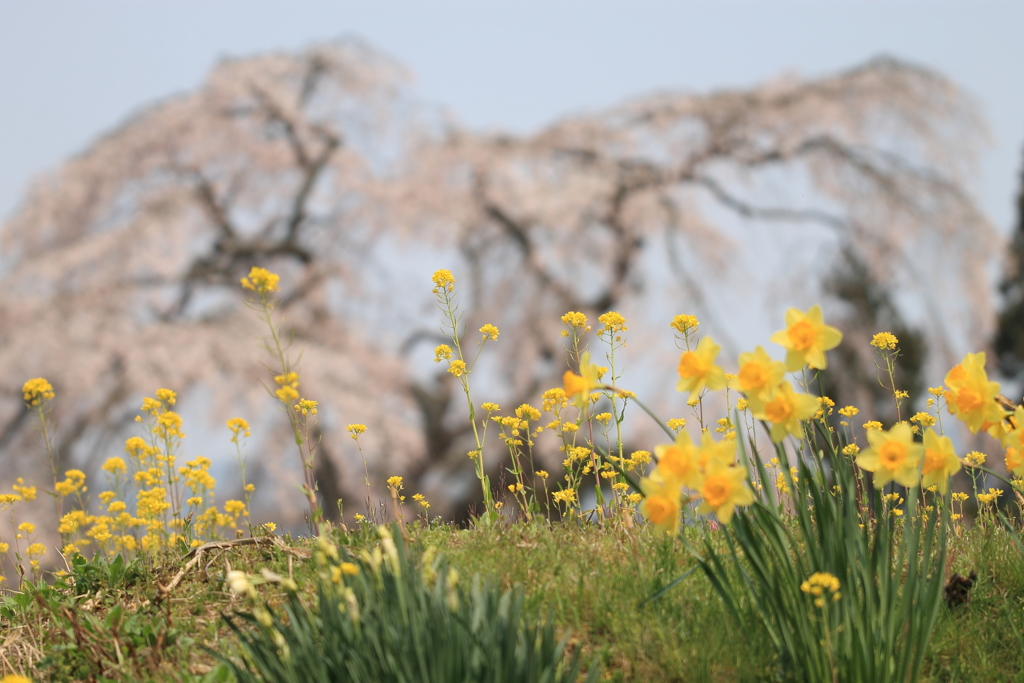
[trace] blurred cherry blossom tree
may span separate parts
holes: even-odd
[[[56,387],[57,440],[63,462],[90,466],[119,451],[142,397],[166,386],[202,405],[210,430],[239,413],[255,425],[249,452],[262,472],[262,491],[282,522],[302,514],[302,495],[285,481],[299,481],[288,423],[260,383],[272,381],[259,341],[264,334],[238,283],[254,264],[282,274],[280,314],[293,334],[303,397],[319,400],[322,435],[316,475],[328,511],[343,496],[347,512],[363,512],[363,466],[343,427],[351,421],[369,425],[361,440],[376,492],[391,473],[405,476],[407,491],[426,493],[438,512],[464,509],[479,494],[466,453],[470,446],[465,404],[452,377],[429,361],[442,338],[428,275],[436,268],[452,269],[468,339],[485,323],[497,324],[502,336],[486,349],[473,377],[475,396],[511,410],[556,384],[565,366],[559,317],[570,309],[595,317],[613,308],[628,317],[629,380],[670,402],[675,353],[668,324],[676,313],[694,313],[732,355],[756,344],[746,332],[780,324],[783,309],[824,301],[827,313],[865,353],[852,352],[837,370],[859,383],[874,381],[867,339],[892,319],[924,338],[936,368],[950,363],[965,347],[979,348],[993,326],[987,272],[999,240],[965,187],[986,130],[971,100],[934,71],[886,58],[821,78],[786,77],[746,90],[705,94],[659,93],[558,121],[530,135],[480,133],[415,98],[404,68],[362,43],[350,40],[220,63],[199,90],[155,103],[36,183],[1,232],[3,263],[0,299],[0,458],[25,475],[38,449],[18,389],[29,377],[46,376]],[[838,271],[886,298],[883,306],[864,306],[834,280]],[[502,466],[498,449],[486,457],[496,483]]]

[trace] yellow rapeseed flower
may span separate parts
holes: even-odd
[[[102,467],[103,470],[114,475],[126,473],[127,469],[125,461],[119,457],[110,457],[105,462]]]
[[[685,336],[690,332],[696,330],[699,325],[699,321],[696,316],[690,315],[683,314],[675,316],[670,324],[671,327]]]
[[[609,332],[615,334],[619,332],[628,330],[625,324],[625,318],[617,312],[613,311],[609,311],[599,316],[598,320],[604,327],[598,331],[599,335],[605,332]]]
[[[948,489],[949,478],[961,469],[961,464],[955,453],[954,446],[951,439],[945,436],[941,436],[930,428],[925,431],[923,440],[924,452],[924,457],[921,486],[925,488],[932,486],[937,486],[939,491],[944,495]]]
[[[55,395],[52,385],[45,379],[40,377],[31,379],[25,382],[22,389],[23,393],[23,398],[26,404],[32,407],[40,405],[44,401],[52,400]]]
[[[881,332],[874,335],[871,341],[871,346],[882,351],[889,350],[895,350],[899,341],[894,335],[889,332]]]
[[[358,440],[359,435],[367,431],[366,425],[357,423],[347,425],[345,429],[349,432],[351,436],[354,440]]]
[[[240,281],[244,288],[254,291],[262,296],[278,291],[280,276],[263,268],[253,266],[250,271],[247,277],[243,277]]]
[[[677,369],[680,378],[677,387],[677,391],[689,393],[691,398],[698,396],[706,388],[713,391],[725,388],[726,384],[725,372],[720,366],[713,364],[721,348],[709,337],[704,337],[698,344],[695,350],[682,352]]]
[[[432,280],[435,286],[433,292],[437,294],[444,291],[451,292],[454,290],[455,279],[451,271],[444,269],[438,269],[433,273]]]
[[[300,399],[299,403],[294,406],[294,408],[297,412],[301,412],[303,416],[307,417],[312,415],[316,415],[318,411],[317,410],[318,402],[313,400],[305,399]]]
[[[20,477],[16,479],[16,483],[12,485],[12,489],[23,498],[22,499],[26,501],[31,501],[35,499],[37,494],[37,488],[34,486],[29,486],[25,485],[23,478]]]
[[[483,340],[489,339],[493,341],[496,341],[500,333],[498,328],[492,324],[485,324],[478,330],[483,336]]]
[[[231,441],[237,443],[239,436],[248,437],[250,436],[250,428],[248,422],[242,418],[236,417],[226,421],[227,426],[233,435]]]
[[[858,454],[856,461],[859,467],[874,474],[874,486],[880,489],[893,480],[903,486],[912,487],[918,485],[919,465],[924,454],[925,446],[913,442],[913,434],[909,425],[905,423],[899,423],[888,431],[870,430],[867,434],[870,448]]]
[[[391,476],[386,481],[388,485],[396,490],[401,490],[403,487],[403,477],[399,476]]]
[[[467,367],[465,362],[459,359],[450,361],[448,372],[457,378],[462,377],[467,371]]]
[[[794,308],[788,309],[785,316],[786,329],[775,333],[770,337],[771,341],[784,347],[787,351],[786,364],[787,370],[793,372],[799,370],[805,365],[821,370],[826,369],[827,361],[825,352],[838,346],[842,339],[842,334],[838,329],[824,324],[820,305],[813,305],[806,313]]]

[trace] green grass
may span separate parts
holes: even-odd
[[[547,527],[521,524],[489,529],[458,529],[448,526],[411,530],[416,550],[435,547],[464,578],[479,574],[505,587],[524,586],[527,609],[539,615],[553,614],[559,633],[571,629],[570,647],[588,661],[598,655],[605,669],[605,681],[776,681],[779,668],[773,651],[762,633],[742,633],[732,622],[702,573],[695,572],[656,600],[647,599],[696,564],[679,542],[653,536],[648,528],[600,528],[568,522]],[[162,566],[135,565],[113,571],[102,563],[80,570],[78,589],[41,588],[5,598],[0,624],[3,635],[0,670],[28,674],[35,680],[191,681],[229,680],[203,646],[231,655],[238,647],[221,615],[244,607],[243,601],[231,595],[223,581],[226,565],[258,575],[262,567],[286,576],[291,572],[303,592],[312,599],[316,583],[313,562],[277,547],[242,547],[210,552],[163,600],[156,584],[167,585],[184,564],[169,558]],[[922,681],[1024,681],[1024,556],[1002,529],[978,527],[951,538],[949,572],[979,574],[969,603],[951,610],[942,609],[927,657]],[[376,543],[376,533],[369,529],[348,537],[334,531],[334,541],[354,549]],[[261,594],[279,605],[285,597],[278,587],[268,584],[259,587]],[[285,538],[286,543],[301,550],[313,547],[310,540]]]

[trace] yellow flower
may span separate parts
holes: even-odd
[[[965,462],[972,466],[978,467],[984,464],[987,458],[986,454],[978,451],[970,451],[964,458]]]
[[[863,424],[863,428],[868,432],[873,431],[881,431],[883,427],[881,423],[877,421],[868,421]]]
[[[38,558],[44,556],[47,551],[46,546],[41,543],[33,543],[27,547],[26,551],[27,555],[31,558]]]
[[[590,353],[585,351],[580,360],[580,375],[568,370],[563,375],[563,382],[565,394],[569,399],[575,397],[575,404],[581,410],[586,406],[593,391],[600,387],[599,368],[590,363]]]
[[[898,339],[894,335],[889,332],[881,332],[874,335],[871,342],[871,346],[883,351],[886,350],[895,350],[898,343]]]
[[[667,421],[667,426],[674,431],[678,431],[683,428],[684,428],[687,423],[687,420],[683,418],[672,418]]]
[[[442,291],[452,292],[454,289],[454,285],[455,279],[451,271],[444,269],[440,269],[435,271],[432,277],[432,281],[435,285],[433,292],[436,294]]]
[[[291,404],[299,398],[299,394],[296,389],[295,389],[289,385],[285,385],[276,390],[275,393],[279,400],[286,404]]]
[[[925,431],[923,440],[924,452],[924,457],[921,486],[927,488],[931,486],[937,486],[939,491],[943,494],[947,493],[949,478],[961,469],[961,464],[955,453],[954,446],[950,438],[938,434],[930,428]]]
[[[951,369],[945,378],[944,383],[948,388],[944,394],[949,412],[954,414],[966,424],[972,433],[976,433],[1000,422],[1004,415],[1004,411],[996,401],[996,397],[999,393],[999,383],[989,381],[985,369],[986,357],[984,352],[975,354],[967,354],[960,364]]]
[[[250,437],[250,427],[245,419],[236,417],[226,421],[226,425],[233,434],[231,441],[236,443],[240,435],[246,437]]]
[[[569,311],[561,317],[561,322],[566,325],[577,330],[584,329],[584,330],[589,329],[587,326],[587,316],[581,312]]]
[[[741,353],[738,360],[739,370],[731,386],[744,394],[753,406],[752,410],[756,411],[770,391],[781,383],[786,373],[785,365],[781,362],[773,360],[761,346],[757,346],[753,352]]]
[[[38,406],[41,402],[54,399],[55,394],[52,386],[45,378],[34,378],[25,382],[23,386],[23,399],[28,406]]]
[[[9,674],[0,679],[0,683],[32,683],[31,679],[20,675],[14,674]]]
[[[826,602],[824,594],[827,589],[831,595],[831,600],[834,602],[842,598],[839,591],[840,585],[838,578],[828,573],[822,572],[817,572],[802,583],[800,587],[801,591],[813,597],[813,600],[816,607],[821,608],[825,607]]]
[[[27,501],[31,501],[35,499],[37,494],[37,489],[33,486],[26,486],[23,479],[19,477],[16,481],[12,488],[16,493],[20,495],[23,500]]]
[[[607,332],[614,334],[619,332],[628,330],[625,324],[625,318],[617,312],[610,311],[598,317],[598,321],[605,326],[596,334],[600,334]]]
[[[1024,448],[1013,446],[1009,446],[1006,451],[1005,456],[1005,464],[1007,471],[1019,477],[1024,477]]]
[[[910,422],[914,422],[923,427],[930,427],[936,423],[936,418],[931,414],[924,412],[919,412],[910,418]]]
[[[127,469],[125,461],[119,457],[110,457],[105,462],[102,467],[103,470],[109,473],[117,475],[125,473]]]
[[[317,410],[318,402],[313,400],[305,399],[300,399],[299,403],[294,406],[294,408],[297,412],[301,412],[303,416],[317,415]]]
[[[359,573],[359,569],[357,565],[353,563],[349,562],[342,562],[340,566],[342,574],[347,575],[353,576]]]
[[[396,490],[401,490],[403,486],[403,477],[399,476],[393,476],[387,479],[387,484]]]
[[[725,371],[713,363],[721,348],[709,337],[704,337],[698,344],[695,350],[682,352],[677,369],[680,379],[677,385],[677,390],[681,392],[688,392],[691,398],[698,396],[705,388],[713,391],[725,388],[726,384]]]
[[[541,417],[541,412],[528,404],[521,404],[515,411],[516,416],[523,420],[532,421],[538,421]]]
[[[458,378],[467,372],[466,363],[461,360],[457,359],[450,362],[448,370],[449,373]]]
[[[243,277],[240,282],[244,288],[254,291],[263,296],[269,293],[276,292],[279,288],[279,275],[273,273],[263,268],[253,266],[250,271],[247,277]]]
[[[557,501],[562,503],[569,504],[576,502],[576,493],[575,489],[567,488],[552,493],[552,498]]]
[[[483,340],[489,339],[493,341],[497,340],[500,333],[498,328],[492,324],[486,324],[480,328],[479,331],[483,336]]]
[[[728,524],[731,520],[736,506],[750,505],[755,500],[753,492],[746,483],[747,473],[743,468],[733,465],[727,465],[716,459],[711,459],[708,463],[699,491],[702,502],[697,510],[704,515],[712,511],[723,524]]]
[[[439,362],[442,360],[448,360],[452,358],[453,350],[448,344],[441,344],[435,347],[434,353],[435,357],[433,362]]]
[[[35,525],[29,522],[24,522],[19,524],[17,528],[20,531],[30,535],[35,532]]]
[[[802,438],[802,428],[801,421],[809,419],[818,411],[818,402],[815,397],[805,394],[799,394],[794,391],[792,386],[788,381],[781,384],[767,395],[767,399],[758,410],[753,411],[755,418],[771,422],[770,437],[776,443],[780,442],[790,433],[797,438]]]
[[[874,486],[880,489],[893,480],[904,486],[910,487],[918,485],[918,468],[924,454],[925,446],[913,442],[913,434],[909,425],[905,423],[899,423],[888,431],[874,430],[868,431],[867,435],[870,447],[857,456],[857,465],[867,471],[874,473]]]
[[[859,413],[859,409],[853,406],[846,406],[838,411],[840,415],[849,418],[851,418]]]
[[[653,449],[658,462],[656,470],[663,481],[673,483],[676,487],[685,486],[694,490],[700,485],[701,477],[700,454],[697,445],[693,443],[691,438],[687,432],[681,430],[676,437],[675,443],[658,445]]]
[[[674,317],[670,327],[676,330],[684,336],[690,332],[696,330],[699,325],[699,321],[695,316],[682,314]]]
[[[799,370],[805,365],[821,370],[826,369],[827,363],[825,352],[838,346],[842,339],[842,334],[838,329],[824,324],[820,305],[813,305],[806,313],[794,308],[788,309],[785,316],[786,329],[775,333],[770,337],[771,341],[782,346],[787,350],[786,367],[791,372]]]
[[[680,520],[680,498],[678,484],[663,479],[653,474],[652,477],[641,479],[640,486],[645,496],[639,507],[640,513],[652,523],[657,531],[670,535],[675,535],[678,531]]]

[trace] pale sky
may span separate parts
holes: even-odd
[[[95,1],[0,0],[0,220],[11,212],[32,176],[50,169],[150,101],[197,87],[217,58],[288,48],[353,33],[403,61],[417,76],[417,91],[424,99],[448,106],[463,122],[480,127],[526,132],[564,114],[605,106],[639,94],[661,89],[704,90],[750,85],[786,71],[815,75],[851,66],[883,52],[935,68],[948,75],[978,99],[994,135],[994,145],[984,156],[974,190],[997,227],[1006,232],[1012,224],[1024,141],[1024,3],[746,2],[712,3],[484,2],[255,2],[179,0]]]

